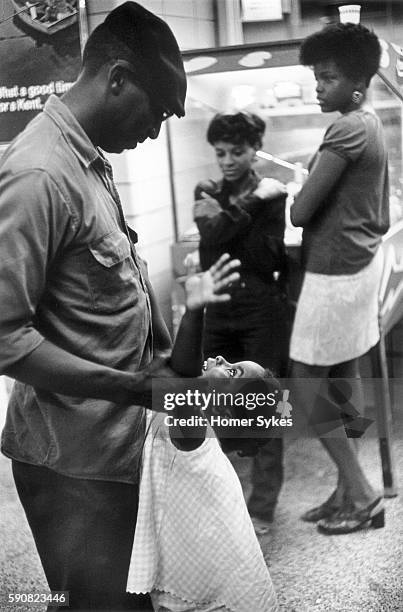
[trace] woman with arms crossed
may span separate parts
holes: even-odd
[[[223,353],[230,361],[251,359],[272,370],[276,376],[285,376],[288,362],[289,326],[286,291],[286,261],[284,241],[286,188],[278,180],[261,176],[255,171],[256,152],[262,147],[266,124],[258,115],[248,112],[218,113],[210,122],[207,132],[207,140],[214,150],[221,177],[217,182],[210,179],[199,182],[195,190],[194,218],[200,234],[200,262],[203,270],[207,270],[224,252],[242,261],[242,281],[232,292],[231,302],[223,306],[207,305],[203,341],[203,352],[206,359]],[[266,533],[273,518],[283,479],[283,442],[281,438],[273,438],[259,448],[253,459],[251,477],[252,491],[247,503],[257,534]],[[232,439],[221,439],[225,453],[233,450]]]

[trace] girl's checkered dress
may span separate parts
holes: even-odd
[[[151,418],[144,449],[137,523],[127,589],[139,593],[161,591],[183,601],[183,609],[208,610],[227,610],[233,612],[271,612],[277,610],[276,598],[271,580],[245,504],[240,482],[231,464],[222,451],[213,431],[209,428],[203,444],[193,451],[180,451],[170,442],[169,429],[164,422],[166,414],[159,414]]]

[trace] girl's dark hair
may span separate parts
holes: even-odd
[[[319,62],[333,60],[345,76],[352,79],[364,78],[367,86],[379,67],[381,55],[381,47],[377,36],[361,24],[343,23],[338,23],[330,25],[306,38],[303,42],[300,49],[300,64],[308,66],[313,66]]]
[[[224,113],[220,113],[215,116],[210,123],[207,132],[207,140],[212,145],[219,141],[227,142],[235,144],[242,144],[246,142],[253,147],[261,148],[262,144],[262,139],[266,126],[264,121],[255,114],[247,112],[239,112],[230,114]]]

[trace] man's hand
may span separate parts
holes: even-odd
[[[200,309],[209,304],[229,301],[231,297],[229,293],[223,293],[231,284],[239,280],[240,274],[234,270],[242,264],[239,260],[230,260],[230,254],[224,254],[219,259],[209,270],[201,274],[192,276],[188,278],[185,284],[186,298],[186,307],[191,311]]]
[[[276,179],[268,178],[264,178],[260,180],[257,188],[252,193],[260,199],[273,199],[287,193],[287,190],[285,185]]]
[[[196,201],[193,210],[193,215],[195,220],[202,217],[214,217],[223,210],[217,200],[207,194],[207,193],[203,191],[201,192],[202,198]]]

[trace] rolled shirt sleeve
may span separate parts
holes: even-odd
[[[1,298],[0,321],[0,373],[6,371],[9,366],[28,355],[41,344],[44,338],[35,327],[35,318],[38,305],[45,290],[47,273],[57,252],[59,240],[66,230],[66,223],[70,224],[71,218],[66,201],[55,183],[43,169],[18,172],[2,170],[0,196],[0,294]]]
[[[329,150],[345,159],[349,161],[356,161],[367,146],[368,142],[368,136],[365,124],[357,113],[352,113],[341,116],[327,130],[323,141],[320,147],[319,151]]]

